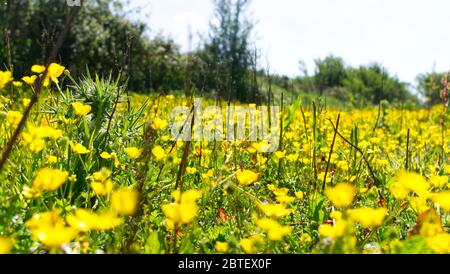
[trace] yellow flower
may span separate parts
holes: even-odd
[[[6,119],[11,125],[16,126],[19,124],[22,118],[22,113],[15,111],[8,111],[6,118]]]
[[[74,228],[79,231],[86,232],[92,230],[100,231],[112,229],[122,224],[123,220],[117,217],[116,213],[107,211],[98,214],[86,209],[76,209],[74,213],[67,216],[66,219],[67,223]]]
[[[288,195],[289,189],[287,188],[278,188],[274,185],[273,184],[269,184],[268,187],[268,189],[272,191],[276,196],[284,196]]]
[[[297,192],[295,192],[295,196],[299,199],[302,200],[303,199],[305,194],[303,193],[305,192],[299,191]]]
[[[111,155],[114,157],[114,165],[117,169],[119,167],[120,163],[118,159],[115,154],[116,153],[112,153],[115,155]]]
[[[267,231],[267,235],[270,240],[277,241],[282,240],[284,236],[289,235],[290,235],[292,231],[292,227],[288,226],[283,226],[281,225],[276,221],[272,219],[267,218],[263,218],[258,220],[257,219],[256,223],[259,227],[266,231]]]
[[[342,218],[342,212],[338,211],[334,211],[330,213],[330,217],[337,220],[341,220]]]
[[[393,183],[389,188],[390,192],[392,193],[395,198],[403,200],[404,199],[406,199],[409,193],[409,191],[400,184],[398,183]]]
[[[444,165],[444,169],[448,175],[449,173],[450,175],[450,165]]]
[[[161,140],[164,142],[168,141],[172,139],[171,135],[163,135],[162,137],[161,135]]]
[[[45,142],[42,138],[47,138],[58,139],[63,133],[63,131],[58,129],[54,129],[54,128],[48,126],[42,127],[35,127],[29,123],[28,128],[28,132],[21,133],[24,140],[28,145],[29,149],[33,152],[38,152],[45,148]]]
[[[450,234],[446,233],[440,233],[434,236],[428,237],[427,238],[427,243],[430,248],[436,253],[441,254],[449,254],[450,252]]]
[[[259,203],[258,206],[265,215],[269,217],[274,217],[278,218],[286,216],[290,214],[291,212],[291,210],[287,209],[285,204],[267,204]]]
[[[442,227],[441,216],[433,209],[431,209],[420,215],[417,222],[419,230],[419,235],[426,237],[432,237],[444,232],[443,225]]]
[[[186,170],[188,174],[195,174],[197,171],[198,170],[194,167],[187,167]]]
[[[179,190],[175,190],[174,192],[173,190],[172,197],[174,198],[175,202],[178,202],[184,204],[195,204],[196,200],[202,197],[202,193],[201,191],[193,190],[189,190],[182,193],[181,194]]]
[[[138,191],[129,189],[119,189],[121,190],[114,191],[111,196],[111,203],[113,210],[119,214],[124,215],[134,215],[137,209],[138,205],[138,201],[139,195]]]
[[[39,170],[37,175],[32,184],[34,189],[41,190],[47,190],[52,191],[57,189],[63,184],[67,181],[69,173],[67,172],[49,168],[44,168],[40,170]]]
[[[9,71],[0,71],[0,90],[4,88],[9,82],[13,81],[12,73]]]
[[[310,244],[312,241],[312,240],[311,236],[307,233],[302,233],[300,237],[300,243]]]
[[[76,231],[72,228],[66,226],[63,218],[60,217],[60,210],[57,209],[52,211],[33,215],[32,219],[28,220],[25,225],[30,231],[32,236],[38,241],[42,243],[49,248],[54,249],[59,249],[64,244],[69,243],[74,236]]]
[[[237,179],[239,182],[241,184],[245,186],[252,184],[258,180],[259,179],[259,175],[256,173],[250,170],[242,170],[244,171],[239,171],[236,175]]]
[[[356,192],[356,190],[354,186],[350,184],[346,183],[341,183],[334,186],[336,187],[325,189],[325,193],[328,198],[332,203],[334,206],[342,208],[348,207],[352,202],[355,196]]]
[[[43,86],[45,87],[49,86],[50,82],[50,80],[55,83],[58,84],[59,82],[57,78],[61,76],[65,69],[65,67],[55,63],[51,63],[49,67],[45,78],[43,82]]]
[[[420,196],[425,196],[428,194],[428,190],[430,185],[420,174],[404,171],[406,170],[400,170],[397,174],[395,182],[391,185],[390,190],[393,194],[395,198],[400,199],[405,199],[410,192],[413,192]]]
[[[240,240],[240,245],[244,251],[244,252],[248,254],[252,254],[256,253],[256,246],[264,243],[264,239],[261,236],[257,235],[256,235],[251,236],[251,237]]]
[[[102,152],[100,155],[101,158],[104,159],[110,159],[112,157],[111,154],[110,154],[107,152]]]
[[[91,109],[92,109],[90,105],[85,105],[79,102],[74,102],[76,103],[72,103],[72,107],[76,115],[81,116],[86,116],[89,112],[90,114]]]
[[[437,193],[432,195],[430,199],[435,203],[439,205],[441,209],[442,209],[447,212],[450,212],[450,191],[442,191],[444,192]]]
[[[46,67],[42,65],[33,65],[31,69],[32,72],[40,74],[44,72]]]
[[[215,248],[217,252],[224,253],[226,253],[227,252],[229,248],[229,244],[227,242],[223,242],[217,241],[215,244]]]
[[[257,152],[266,152],[271,145],[268,141],[262,141],[258,143],[253,143],[252,146]]]
[[[345,221],[341,219],[337,219],[335,222],[335,225],[327,224],[323,224],[319,226],[318,232],[320,236],[324,237],[328,237],[334,239],[335,239],[339,238],[343,236],[347,230],[347,225]]]
[[[16,87],[21,87],[22,86],[22,82],[18,81],[13,81],[13,85]]]
[[[13,241],[10,239],[2,237],[0,237],[0,254],[7,254],[12,249],[13,245]]]
[[[111,192],[113,188],[113,184],[111,180],[106,180],[105,182],[101,182],[95,181],[91,182],[91,187],[95,194],[96,194],[100,196],[105,196],[107,195]]]
[[[367,192],[369,189],[366,187],[361,187],[358,189],[358,193],[361,194],[363,194]]]
[[[63,123],[68,125],[73,124],[77,121],[76,119],[68,118],[67,118],[64,116],[59,116],[60,121]]]
[[[437,220],[426,220],[422,225],[419,231],[419,234],[426,237],[431,237],[439,234],[445,231],[443,229],[441,223],[436,221]],[[436,216],[438,216],[437,213]]]
[[[159,159],[159,161],[164,159],[165,157],[165,153],[164,149],[160,146],[155,146],[152,150],[152,154],[158,161]]]
[[[420,214],[428,210],[429,208],[428,203],[427,205],[427,200],[426,198],[418,197],[410,197],[409,199],[409,203],[412,209],[419,214]]]
[[[325,176],[325,172],[323,171],[324,172],[320,172],[317,177],[320,182],[323,182]],[[331,183],[331,177],[328,173],[327,175],[326,182],[327,184]]]
[[[268,185],[268,188],[275,194],[276,198],[277,201],[282,204],[287,204],[292,202],[296,199],[293,197],[291,197],[288,195],[289,189],[285,188],[278,188],[271,184],[272,185]]]
[[[33,85],[35,82],[37,78],[37,76],[35,75],[31,75],[33,76],[26,76],[22,77],[22,81],[29,85]]]
[[[136,159],[140,157],[142,153],[143,150],[135,147],[129,147],[124,149],[125,153],[132,159]]]
[[[284,158],[284,157],[286,153],[285,151],[278,151],[274,152],[274,154],[275,158],[279,160],[280,159]]]
[[[59,129],[55,129],[47,126],[48,127],[42,127],[40,128],[46,132],[42,135],[45,137],[51,138],[55,140],[62,136],[63,135],[63,131]]]
[[[276,199],[279,203],[284,204],[288,204],[294,201],[295,199],[296,198],[286,195],[280,195],[276,196]]]
[[[93,173],[92,178],[95,181],[100,181],[102,182],[107,180],[111,175],[111,171],[108,169],[103,167],[99,172],[97,172]]]
[[[429,181],[433,187],[437,188],[441,188],[445,186],[448,182],[448,176],[443,176],[433,175],[429,180]]]
[[[25,98],[23,98],[22,102],[24,107],[28,107],[31,101],[31,99]]]
[[[99,195],[100,196],[105,196],[111,193],[111,192],[113,188],[113,184],[111,180],[109,178],[111,175],[111,171],[106,168],[102,168],[99,172],[95,172],[91,177],[92,182],[91,183],[91,187],[95,194]]]
[[[90,149],[89,151],[86,147],[79,143],[75,143],[75,144],[71,142],[72,149],[76,154],[80,154],[81,155],[90,153]]]
[[[256,251],[256,250],[253,246],[253,241],[249,240],[251,239],[245,238],[247,239],[242,239],[240,242],[240,246],[243,248],[246,253],[255,253]]]
[[[206,180],[209,179],[214,176],[214,171],[213,169],[209,169],[206,173],[202,174],[202,178]]]
[[[25,185],[22,188],[22,195],[27,199],[32,199],[40,197],[42,194],[43,193],[39,190]]]
[[[52,164],[53,164],[57,163],[58,159],[56,156],[52,155],[47,155],[47,163]]]
[[[165,120],[163,120],[157,117],[157,118],[154,119],[152,123],[151,127],[156,130],[161,130],[165,129],[168,125],[168,122]]]
[[[356,209],[349,209],[347,212],[348,216],[353,220],[361,225],[365,227],[372,226],[376,227],[381,225],[385,217],[387,212],[387,208],[380,208],[376,209],[370,208],[360,208]]]
[[[175,200],[175,203],[167,204],[162,207],[163,212],[169,222],[167,222],[169,227],[174,226],[172,225],[186,224],[190,223],[196,215],[198,210],[198,207],[195,201],[202,196],[202,192],[195,190],[191,190],[181,193],[178,189],[172,193]]]
[[[286,156],[286,159],[290,162],[295,162],[297,161],[299,156],[296,154],[290,154]]]

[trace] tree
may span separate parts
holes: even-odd
[[[159,36],[151,40],[145,36],[146,25],[140,22],[132,22],[124,17],[119,0],[89,0],[83,1],[83,7],[77,17],[60,51],[57,61],[68,67],[75,79],[86,72],[86,68],[101,75],[117,74],[121,71],[125,72],[125,76],[129,78],[128,85],[131,90],[141,92],[152,90],[166,92],[172,89],[180,89],[183,85],[182,68],[180,64],[181,54],[178,46],[171,40]],[[44,63],[62,28],[70,8],[65,1],[39,0],[10,0],[0,2],[0,32],[6,29],[9,34],[11,63],[14,67],[14,73],[16,77],[29,74],[31,65],[37,63]],[[0,39],[0,60],[6,60],[2,57],[7,55],[4,39]],[[2,62],[0,66],[4,67],[8,64]]]
[[[326,89],[336,87],[342,86],[345,78],[346,78],[347,72],[342,58],[331,55],[322,60],[320,59],[315,60],[316,68],[316,73],[314,77],[315,83],[321,95],[323,95],[323,93]]]
[[[246,12],[249,6],[250,0],[213,0],[215,6],[214,19],[210,25],[210,40],[205,47],[201,55],[205,64],[205,67],[209,69],[213,83],[211,83],[218,92],[221,97],[229,99],[234,99],[242,101],[247,101],[251,99],[251,82],[249,78],[252,62],[252,52],[249,46],[250,35],[254,24],[246,18]]]
[[[344,87],[349,90],[355,100],[357,100],[359,105],[368,103],[377,104],[384,100],[391,102],[396,101],[411,101],[417,103],[417,99],[408,91],[406,84],[399,81],[396,77],[390,76],[387,70],[379,64],[372,64],[368,66],[361,66],[357,69],[353,68],[349,68],[347,72],[347,77],[343,82]]]
[[[422,96],[425,97],[428,106],[430,106],[441,103],[442,99],[441,100],[440,92],[442,87],[441,80],[447,73],[440,73],[432,72],[430,73],[425,73],[421,74],[416,78],[417,84],[417,89]]]
[[[313,78],[320,95],[326,95],[335,97],[341,100],[348,101],[357,106],[362,106],[372,104],[377,104],[384,100],[391,102],[403,102],[408,101],[414,104],[418,103],[418,99],[408,91],[407,84],[400,81],[394,76],[390,75],[388,71],[381,65],[376,63],[356,68],[352,67],[346,67],[342,58],[331,55],[322,60],[319,59],[315,61],[316,65],[316,72]],[[298,79],[295,81],[304,87],[308,79],[307,75],[302,79]]]

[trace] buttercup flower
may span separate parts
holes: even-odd
[[[350,184],[346,183],[341,183],[339,184],[338,184],[334,187],[326,189],[325,193],[334,206],[342,208],[348,207],[352,202],[355,196],[356,192],[356,190],[354,186]]]
[[[37,78],[37,76],[35,75],[31,75],[33,76],[26,76],[22,77],[22,81],[29,85],[33,85],[35,82]]]
[[[132,159],[136,159],[140,157],[142,153],[143,150],[136,147],[129,147],[124,149],[125,153]]]
[[[14,80],[10,71],[0,71],[0,90],[1,90],[10,82]]]
[[[79,102],[76,102],[72,104],[73,109],[76,115],[81,116],[86,116],[91,110],[91,106],[89,105],[83,105],[83,104]]]
[[[244,171],[240,171],[236,174],[237,180],[238,180],[240,184],[247,186],[254,183],[255,182],[259,179],[259,175],[256,173],[250,170],[242,170]]]

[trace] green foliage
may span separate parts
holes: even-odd
[[[316,98],[316,94],[328,97],[343,104],[354,106],[364,106],[378,103],[384,99],[392,103],[415,105],[419,103],[417,98],[409,92],[407,85],[388,73],[381,65],[375,64],[356,68],[347,66],[342,58],[331,55],[323,59],[315,59],[316,67],[315,74],[311,77],[303,67],[303,76],[292,78],[282,75],[271,75],[270,80],[257,66],[258,61],[257,50],[253,50],[250,45],[253,22],[247,19],[250,0],[215,0],[215,18],[211,23],[209,37],[199,49],[186,55],[181,53],[178,45],[161,35],[151,39],[146,36],[147,26],[142,22],[131,22],[122,8],[121,0],[86,0],[68,35],[58,56],[58,62],[70,68],[73,78],[77,79],[88,70],[91,74],[122,76],[122,80],[128,79],[128,88],[132,91],[143,93],[154,92],[166,94],[171,91],[190,90],[191,86],[200,93],[227,100],[250,101],[260,103],[269,98],[269,90],[275,101],[282,93],[293,102],[297,96]],[[69,8],[64,1],[34,0],[9,1],[0,3],[0,29],[8,29],[11,61],[14,65],[13,72],[16,77],[30,74],[30,63],[44,63],[64,25]],[[441,75],[435,75],[425,74],[418,77],[419,86],[418,90],[433,104],[440,102],[439,92]],[[8,65],[6,44],[2,38],[0,44],[1,67],[6,68]]]
[[[327,57],[323,60],[315,60],[316,68],[316,73],[314,77],[314,80],[318,89],[322,95],[324,90],[328,88],[333,88],[338,86],[342,86],[343,82],[346,77],[347,73],[342,58],[336,57],[332,55]]]
[[[248,101],[252,99],[249,75],[252,63],[252,54],[249,48],[250,36],[253,25],[254,24],[245,18],[249,4],[249,0],[215,0],[215,19],[211,24],[210,41],[196,54],[197,62],[195,63],[200,70],[201,75],[193,75],[202,77],[204,81],[197,79],[197,83],[210,90],[215,90],[221,98],[234,99],[241,101]]]
[[[437,73],[433,72],[431,73],[427,73],[421,74],[417,77],[417,81],[418,85],[417,88],[420,94],[425,97],[428,105],[430,106],[441,103],[442,100],[440,94],[442,87],[441,80],[445,77],[446,73]]]
[[[373,64],[366,67],[361,66],[357,69],[350,69],[348,78],[344,81],[344,85],[355,97],[357,101],[362,99],[357,97],[362,97],[370,103],[377,104],[382,100],[387,100],[391,102],[396,101],[417,101],[408,91],[405,83],[401,83],[398,79],[389,75],[385,68],[377,64]]]
[[[150,90],[167,92],[172,89],[180,89],[183,85],[183,78],[180,64],[181,56],[178,46],[171,40],[159,36],[151,40],[145,36],[146,26],[142,23],[131,22],[123,16],[120,1],[90,0],[83,2],[83,6],[72,27],[64,43],[57,60],[64,65],[69,66],[75,79],[81,76],[88,69],[93,73],[97,73],[101,75],[118,74],[122,71],[124,76],[129,78],[129,88],[136,91],[143,92]],[[64,1],[30,0],[22,1],[8,1],[0,4],[0,29],[9,29],[11,61],[14,65],[14,75],[26,75],[30,73],[29,62],[40,63],[45,62],[63,27],[70,8]],[[2,60],[6,53],[3,38],[0,42],[0,53]],[[1,63],[2,67],[6,65],[6,61]]]
[[[312,77],[306,76],[296,78],[295,82],[298,87],[303,90],[318,92],[321,96],[326,95],[343,102],[348,102],[354,106],[365,106],[373,104],[378,104],[383,100],[395,103],[419,104],[418,98],[409,92],[407,83],[402,83],[395,77],[390,75],[385,68],[378,64],[371,64],[367,66],[361,66],[357,68],[351,67],[346,67],[342,59],[331,55],[323,60],[316,60],[316,74]]]

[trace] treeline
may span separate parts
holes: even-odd
[[[419,104],[418,98],[409,91],[409,84],[402,82],[396,77],[391,75],[386,68],[377,63],[356,67],[347,66],[344,62],[342,58],[331,55],[323,59],[314,60],[316,68],[313,76],[309,76],[305,70],[302,77],[295,78],[294,81],[302,90],[316,92],[322,95],[327,95],[349,103],[354,106],[363,106],[373,104],[378,104],[384,100],[395,103],[414,104]]]
[[[170,39],[161,35],[151,39],[146,35],[147,27],[144,23],[129,20],[120,1],[96,0],[86,0],[58,56],[59,62],[70,68],[72,74],[77,77],[85,73],[87,69],[93,72],[105,75],[122,73],[128,80],[128,88],[135,92],[154,92],[167,93],[171,91],[183,91],[188,94],[194,92],[206,94],[227,100],[262,102],[268,98],[273,85],[295,94],[310,93],[325,96],[331,96],[355,106],[363,106],[369,104],[377,104],[381,101],[419,103],[417,97],[411,93],[407,84],[400,81],[379,64],[356,67],[346,66],[342,58],[331,56],[316,61],[316,69],[313,75],[309,75],[305,68],[302,75],[294,78],[278,75],[271,75],[270,71],[257,65],[259,61],[257,46],[252,43],[251,37],[254,24],[249,18],[249,0],[213,0],[215,6],[214,19],[211,23],[208,35],[197,49],[187,53],[182,53],[179,46]],[[5,35],[0,43],[1,69],[7,68],[11,62],[16,77],[28,74],[32,63],[44,63],[63,26],[67,15],[70,9],[65,0],[7,0],[0,3],[0,27]],[[428,90],[425,82],[429,80],[425,74],[423,78],[423,87]],[[430,94],[432,102],[437,101],[436,94]]]
[[[183,57],[178,46],[170,39],[160,36],[150,40],[145,36],[146,26],[141,22],[132,22],[128,20],[119,1],[97,0],[86,0],[69,33],[58,56],[59,62],[70,68],[72,74],[76,76],[86,73],[86,69],[105,75],[117,74],[121,71],[128,74],[129,80],[129,88],[136,91],[152,90],[157,91],[166,91],[183,88],[182,62]],[[44,63],[65,23],[66,18],[70,10],[65,0],[7,0],[0,3],[0,29],[6,31],[9,38],[11,62],[14,67],[14,75],[20,76],[29,73],[30,63]],[[2,67],[6,65],[5,39],[1,39],[0,49]]]
[[[450,72],[440,73],[436,73],[433,68],[433,72],[429,73],[420,74],[417,78],[418,85],[417,88],[420,93],[425,99],[427,106],[430,106],[445,102],[448,105],[448,98],[443,101],[443,98],[445,98],[445,90],[450,89]]]

